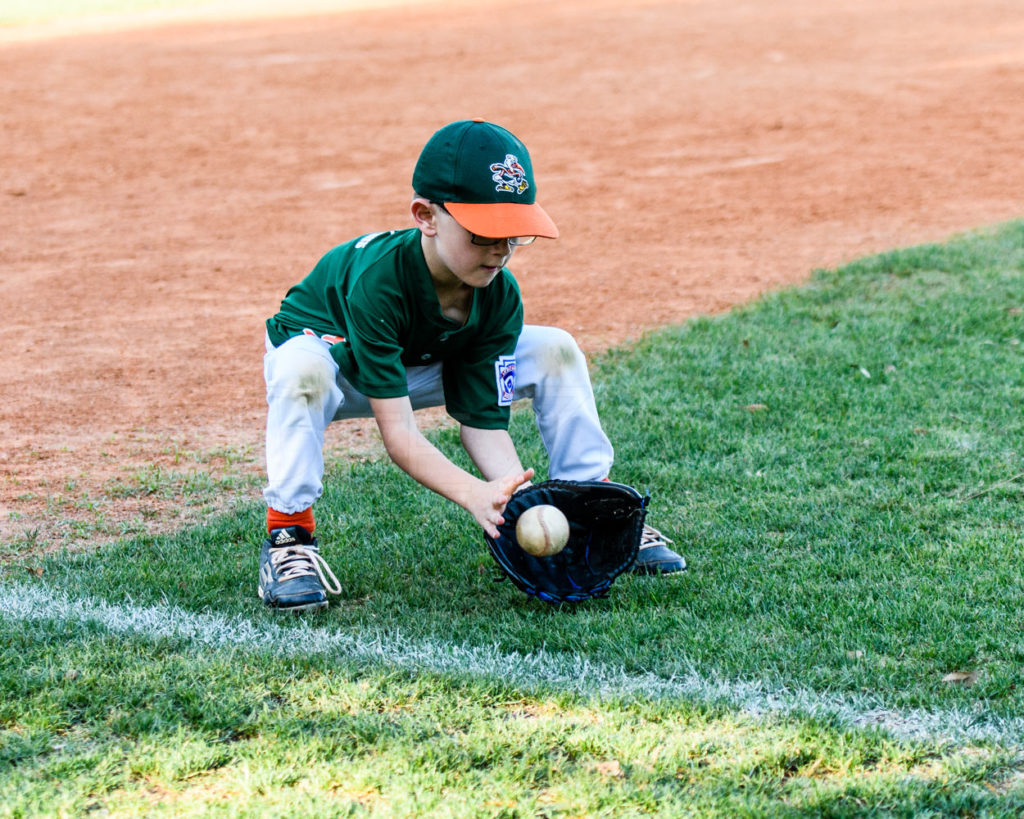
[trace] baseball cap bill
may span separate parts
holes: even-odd
[[[505,128],[478,119],[453,122],[437,131],[423,148],[413,173],[413,187],[417,194],[432,201],[441,202],[460,225],[472,233],[489,238],[524,236],[558,237],[558,231],[553,221],[536,201],[536,188],[530,156],[524,144]]]

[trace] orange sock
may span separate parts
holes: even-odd
[[[304,527],[311,535],[314,531],[315,525],[313,510],[312,506],[300,512],[291,514],[283,513],[268,507],[267,512],[267,528],[268,532],[274,529],[284,528],[289,526],[298,525]]]

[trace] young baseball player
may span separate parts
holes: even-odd
[[[324,433],[332,420],[373,416],[389,457],[415,480],[465,509],[487,533],[496,537],[506,503],[535,473],[522,465],[508,430],[511,403],[530,397],[553,479],[590,480],[608,477],[614,451],[600,424],[585,359],[573,338],[561,329],[523,324],[523,308],[517,284],[506,266],[515,250],[539,237],[557,238],[557,228],[536,200],[536,185],[528,149],[508,130],[481,120],[464,120],[442,127],[426,144],[413,171],[412,228],[365,235],[326,252],[307,277],[289,290],[278,313],[268,320],[264,369],[267,393],[267,536],[260,555],[259,595],[268,606],[296,611],[325,608],[328,594],[340,594],[339,582],[317,549],[313,505],[322,492]],[[458,467],[422,435],[413,411],[443,405],[460,426],[461,441],[480,476]],[[656,529],[646,527],[634,572],[654,574],[681,572],[687,565]]]

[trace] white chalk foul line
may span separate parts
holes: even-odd
[[[772,690],[755,681],[734,681],[692,672],[666,679],[653,674],[636,674],[574,654],[542,652],[525,654],[486,647],[442,643],[380,633],[355,636],[303,624],[283,625],[188,611],[169,605],[142,606],[118,605],[91,598],[74,598],[38,584],[0,585],[0,619],[11,621],[54,621],[93,624],[113,633],[137,636],[144,639],[174,638],[215,649],[237,648],[277,656],[335,656],[359,663],[382,664],[407,670],[498,679],[528,691],[545,685],[582,695],[608,698],[679,699],[729,706],[757,716],[790,715],[824,719],[846,727],[879,729],[899,739],[954,743],[989,741],[1014,749],[1024,744],[1024,720],[966,711],[886,708],[879,700],[863,695],[837,695],[792,688]]]

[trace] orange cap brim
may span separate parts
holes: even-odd
[[[536,236],[555,239],[559,234],[553,221],[539,204],[503,203],[489,203],[483,204],[446,202],[445,207],[455,220],[467,230],[479,236],[491,238],[502,238],[522,236]]]

